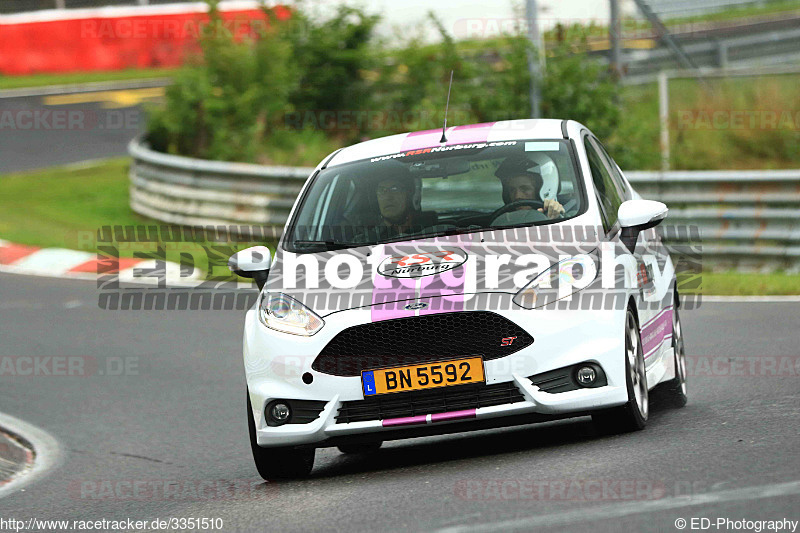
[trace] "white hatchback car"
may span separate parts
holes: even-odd
[[[338,446],[346,454],[373,451],[385,440],[458,432],[589,415],[604,428],[622,432],[644,428],[647,419],[649,390],[659,384],[678,407],[686,403],[685,365],[674,266],[655,228],[668,214],[665,204],[641,199],[591,131],[575,121],[519,120],[410,133],[367,141],[335,152],[319,165],[303,187],[273,258],[268,247],[253,247],[235,254],[228,263],[237,275],[255,279],[261,291],[257,303],[246,315],[243,346],[250,438],[257,470],[266,479],[303,476],[311,472],[316,447]]]

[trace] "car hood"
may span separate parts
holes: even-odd
[[[540,273],[565,258],[588,253],[598,248],[598,229],[559,225],[550,225],[529,228],[516,228],[373,245],[326,252],[297,254],[278,248],[265,290],[271,292],[281,292],[299,301],[322,317],[336,312],[357,308],[370,308],[374,320],[411,316],[421,313],[466,310],[473,294],[515,294]]]

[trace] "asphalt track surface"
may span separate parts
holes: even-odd
[[[129,141],[144,130],[146,119],[143,102],[151,99],[147,97],[157,91],[152,89],[104,91],[74,95],[37,96],[0,98],[0,174],[80,162],[87,160],[123,156],[127,153],[126,148]]]
[[[798,375],[726,375],[707,371],[690,378],[690,404],[679,410],[652,401],[650,423],[644,431],[620,436],[601,436],[588,419],[393,442],[373,455],[346,456],[333,449],[318,450],[315,468],[309,480],[262,484],[252,464],[246,427],[241,346],[242,311],[109,311],[98,308],[96,283],[0,274],[0,357],[65,355],[99,361],[97,369],[109,368],[108,357],[137,363],[122,375],[58,376],[0,376],[0,410],[49,432],[61,445],[62,465],[21,492],[0,499],[0,517],[81,520],[158,519],[199,517],[222,518],[225,531],[358,531],[459,529],[463,530],[612,531],[674,531],[677,518],[800,519],[799,382]],[[798,303],[705,303],[682,316],[690,355],[697,357],[798,356]],[[535,482],[546,484],[536,494],[519,488]],[[144,488],[133,494],[134,481]]]

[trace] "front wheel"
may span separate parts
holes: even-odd
[[[644,429],[649,413],[649,396],[643,351],[638,323],[633,310],[629,308],[626,317],[625,340],[625,352],[626,382],[628,397],[628,401],[625,405],[592,414],[593,421],[601,430],[611,433],[622,433]]]
[[[263,479],[270,481],[286,479],[296,479],[308,476],[313,468],[315,449],[298,449],[290,447],[264,448],[258,445],[257,441],[255,423],[248,391],[247,398],[247,412],[249,433],[252,453],[257,470]]]

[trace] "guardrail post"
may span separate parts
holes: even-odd
[[[668,83],[668,77],[666,71],[660,71],[658,77],[659,101],[660,130],[661,171],[668,171],[670,167],[670,150],[669,127],[669,106]]]
[[[727,69],[728,65],[728,46],[725,42],[720,40],[721,41],[717,41],[717,57],[718,67],[721,69]]]

